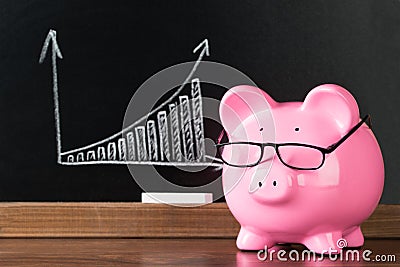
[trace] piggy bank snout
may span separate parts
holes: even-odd
[[[278,203],[290,200],[294,193],[293,186],[293,175],[289,172],[281,171],[277,171],[271,170],[270,172],[264,180],[258,182],[258,188],[253,194],[252,192],[252,197],[257,201],[263,203]]]

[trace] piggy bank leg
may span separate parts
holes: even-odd
[[[348,248],[349,247],[361,247],[364,243],[364,237],[361,231],[360,226],[358,226],[346,233],[346,231],[343,237],[346,240]]]
[[[344,246],[341,246],[340,241],[341,239],[342,241],[342,232],[330,232],[328,233],[323,233],[312,236],[307,237],[303,242],[304,245],[310,250],[320,254],[338,254]],[[339,247],[338,245],[339,242]]]
[[[256,232],[245,228],[246,227],[241,227],[240,231],[237,238],[236,243],[237,247],[241,250],[258,250],[265,249],[265,245],[267,248],[271,248],[274,244],[274,243],[268,236],[260,234],[254,233]]]

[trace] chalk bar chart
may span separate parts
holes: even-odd
[[[67,151],[62,151],[60,123],[60,112],[58,102],[58,89],[57,58],[62,59],[62,54],[57,42],[55,30],[50,30],[45,40],[40,56],[39,63],[43,63],[50,45],[52,49],[53,92],[57,150],[57,163],[64,165],[126,164],[177,166],[209,166],[220,167],[222,162],[212,156],[206,155],[202,103],[201,83],[199,79],[195,77],[195,71],[205,55],[209,56],[209,48],[207,38],[194,49],[193,53],[200,51],[198,58],[189,74],[179,88],[175,91],[171,97],[149,113],[122,130],[104,139],[82,147]],[[190,85],[190,94],[182,94],[185,85]]]

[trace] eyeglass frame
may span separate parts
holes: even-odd
[[[274,148],[275,152],[282,164],[283,164],[287,167],[298,170],[316,170],[322,167],[325,162],[325,155],[333,152],[344,142],[357,130],[361,127],[365,121],[371,129],[371,118],[368,113],[363,119],[350,129],[348,133],[339,140],[326,148],[308,144],[298,143],[274,143],[270,142],[266,143],[248,142],[243,141],[239,142],[217,143],[215,145],[222,161],[229,166],[242,168],[253,167],[257,165],[262,161],[264,154],[264,149],[269,146]],[[310,168],[303,168],[292,166],[286,163],[282,158],[279,152],[278,148],[284,146],[295,146],[312,148],[320,151],[322,155],[322,159],[321,163],[318,167]],[[260,147],[261,151],[260,158],[256,163],[252,164],[241,165],[231,164],[225,161],[220,153],[218,148],[228,145],[232,145],[233,144],[242,144],[255,145]],[[217,140],[220,141],[224,132],[223,130]]]

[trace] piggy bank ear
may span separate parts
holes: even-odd
[[[356,101],[349,91],[338,85],[332,84],[325,84],[314,88],[308,93],[302,106],[302,110],[312,110],[330,118],[335,122],[341,134],[347,133],[349,129],[359,122],[359,109]]]
[[[252,86],[241,85],[232,88],[223,96],[219,109],[221,121],[224,128],[228,133],[229,136],[237,136],[238,138],[243,137],[244,131],[242,122],[252,116],[260,123],[267,120],[271,121],[271,109],[277,104],[269,95],[259,88]]]

